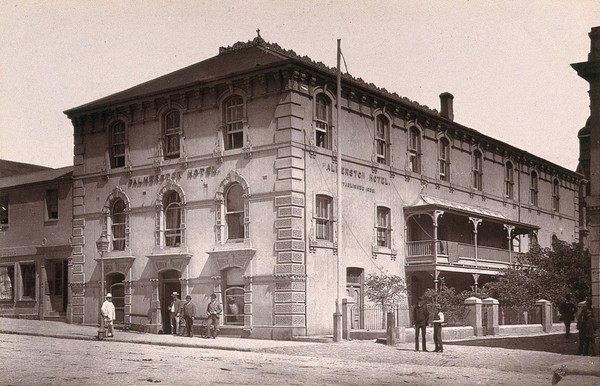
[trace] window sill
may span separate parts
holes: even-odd
[[[45,219],[44,224],[45,225],[54,225],[58,224],[59,220],[58,218],[54,219]]]
[[[315,239],[311,239],[310,238],[309,243],[310,252],[314,253],[315,252],[317,248],[322,249],[330,249],[335,250],[336,246],[334,242],[327,240]]]
[[[372,248],[373,258],[376,259],[378,255],[390,256],[392,260],[395,260],[397,255],[397,250],[393,248],[389,248],[381,246],[376,245],[372,245]]]

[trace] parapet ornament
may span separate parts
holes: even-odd
[[[294,281],[305,282],[308,275],[304,274],[299,274],[285,273],[281,273],[279,274],[273,274],[273,277],[278,281]]]

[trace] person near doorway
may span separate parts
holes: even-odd
[[[179,295],[176,291],[171,294],[171,302],[169,308],[170,318],[171,332],[174,336],[179,334],[179,329],[181,314],[181,310],[183,302],[179,299]]]
[[[191,301],[191,296],[187,294],[186,301],[182,307],[182,311],[185,322],[186,335],[189,337],[193,337],[193,323],[196,312],[196,307]]]
[[[419,333],[421,333],[422,339],[422,350],[426,352],[427,351],[426,346],[426,328],[429,322],[429,312],[425,306],[423,297],[419,297],[417,305],[413,308],[413,322],[415,330],[415,351],[419,351]]]
[[[580,351],[579,355],[587,355],[594,356],[596,355],[594,338],[597,327],[596,323],[593,316],[593,311],[591,307],[585,309],[581,314],[578,323],[578,327],[580,335]]]
[[[433,322],[434,334],[435,352],[443,352],[442,328],[445,324],[444,314],[443,313],[440,305],[436,303],[435,308],[435,313]]]
[[[108,331],[106,337],[113,337],[114,332],[113,331],[113,323],[116,317],[116,313],[114,305],[112,301],[113,299],[111,293],[107,293],[105,297],[106,299],[102,305],[101,310],[102,317],[104,321],[105,327]]]
[[[214,292],[210,297],[210,301],[207,307],[208,320],[207,329],[207,339],[211,334],[211,326],[212,328],[212,338],[215,339],[218,333],[219,319],[222,312],[222,307],[220,303],[216,301],[217,296]]]
[[[570,334],[570,329],[572,321],[575,319],[575,315],[577,312],[577,308],[575,304],[571,301],[571,297],[568,293],[565,297],[565,301],[560,304],[559,306],[560,320],[564,323],[565,329],[565,338],[569,340]]]

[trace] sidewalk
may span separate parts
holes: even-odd
[[[191,338],[179,336],[143,333],[128,331],[115,330],[114,338],[105,338],[106,341],[178,347],[188,347],[255,352],[267,349],[283,347],[300,347],[320,343],[290,341],[285,341],[250,339],[222,336],[215,339],[206,339],[199,336]],[[64,339],[97,340],[98,327],[69,324],[61,322],[6,318],[0,318],[0,334],[14,334],[60,338]]]

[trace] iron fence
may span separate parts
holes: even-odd
[[[507,325],[530,324],[542,324],[542,318],[541,311],[540,307],[526,308],[507,307],[499,306],[499,325]]]

